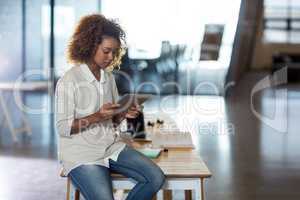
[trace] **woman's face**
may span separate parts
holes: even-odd
[[[120,47],[120,44],[118,40],[112,37],[108,36],[103,36],[102,42],[98,45],[96,52],[94,56],[94,62],[102,69],[104,69],[110,65],[117,53]]]

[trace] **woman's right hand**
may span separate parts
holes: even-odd
[[[98,116],[99,121],[105,121],[111,119],[117,114],[116,111],[119,107],[120,109],[120,105],[118,104],[106,103],[108,104],[103,104],[103,105],[99,110],[97,113],[97,118]]]
[[[105,104],[96,112],[88,116],[78,119],[74,119],[72,123],[71,132],[71,134],[76,134],[80,132],[81,131],[85,130],[90,126],[93,124],[105,121],[111,119],[117,114],[117,109],[121,106],[118,104],[106,103],[108,104]]]

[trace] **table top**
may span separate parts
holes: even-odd
[[[177,177],[186,178],[208,178],[212,175],[208,168],[196,151],[192,150],[184,150],[182,149],[178,150],[172,149],[167,152],[163,152],[157,159],[154,159],[154,161],[163,171],[165,175],[169,178],[179,178]]]
[[[153,147],[161,148],[166,149],[194,149],[195,147],[192,141],[192,138],[190,133],[189,132],[171,131],[160,131],[158,132],[153,132],[149,134],[149,136],[151,139]]]
[[[0,82],[0,90],[11,91],[19,90],[20,91],[31,91],[42,90],[46,90],[50,87],[51,87],[52,82],[48,81],[32,81],[30,82]]]
[[[152,139],[152,144],[155,148],[156,143],[158,140],[160,145],[164,142],[160,140],[169,140],[171,136],[171,141],[176,141],[177,136],[177,140],[176,144],[167,150],[169,151],[163,151],[158,158],[154,159],[153,160],[163,171],[167,178],[208,178],[212,176],[212,175],[208,168],[201,158],[198,152],[194,148],[193,144],[191,140],[192,140],[190,133],[181,133],[177,132],[177,134],[173,133],[167,133],[166,136],[162,137],[163,133],[159,131],[151,135]],[[135,148],[143,148],[144,145],[149,146],[149,141],[144,142],[140,140],[137,140],[131,145]],[[122,177],[119,175],[113,175],[116,177]],[[186,137],[185,141],[181,137]],[[183,146],[181,145],[181,141],[183,142]],[[168,145],[171,142],[167,142]],[[156,135],[158,137],[155,139]],[[175,147],[178,146],[178,148]]]
[[[152,160],[162,169],[162,170],[167,178],[210,178],[212,175],[208,168],[196,151],[192,150],[184,149],[174,150],[176,149],[172,149],[167,152],[162,152],[160,156],[157,158]],[[120,174],[113,174],[113,177],[118,178],[122,178],[124,177]]]

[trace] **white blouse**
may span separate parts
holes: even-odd
[[[87,129],[76,134],[70,134],[73,120],[85,117],[99,111],[103,104],[108,103],[115,103],[119,97],[118,92],[113,74],[101,70],[101,78],[98,82],[86,64],[82,64],[74,66],[63,75],[59,80],[56,86],[55,99],[55,121],[56,129],[59,135],[58,148],[58,156],[63,168],[65,176],[74,168],[83,164],[95,164],[109,167],[108,158],[116,160],[119,154],[124,149],[125,145],[120,139],[118,135],[114,133],[112,126],[112,120],[108,120],[91,126]]]

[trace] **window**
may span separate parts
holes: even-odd
[[[151,1],[147,0],[133,0],[129,2],[121,0],[101,0],[101,10],[104,15],[110,18],[118,18],[125,29],[127,34],[128,53],[130,59],[155,59],[160,57],[163,41],[167,41],[172,45],[187,45],[192,52],[191,59],[196,62],[199,60],[200,47],[205,33],[205,27],[208,25],[220,24],[224,26],[224,31],[221,43],[220,55],[218,59],[218,66],[224,67],[228,67],[238,19],[240,4],[240,0],[228,0],[224,1],[216,0],[205,1],[193,0],[163,0],[165,1],[155,0]],[[135,8],[134,13],[130,8],[133,4]]]
[[[299,35],[300,35],[300,0],[265,0],[264,3],[264,41],[272,43],[300,43]]]
[[[8,81],[15,80],[22,72],[23,59],[22,50],[23,45],[22,37],[23,33],[22,18],[23,11],[22,10],[22,2],[18,1],[0,1],[0,22],[1,26],[0,39],[0,77],[1,81]]]
[[[55,12],[54,16],[55,20],[54,25],[55,47],[54,59],[55,65],[55,73],[56,77],[59,77],[66,71],[70,68],[70,64],[68,64],[65,53],[67,48],[68,42],[74,30],[76,24],[82,16],[99,12],[99,0],[88,0],[90,1],[82,0],[55,0]],[[44,28],[49,28],[49,26],[48,26]]]

